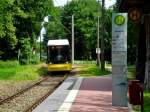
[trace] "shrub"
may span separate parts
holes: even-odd
[[[31,64],[38,64],[40,61],[38,56],[36,55],[32,55],[30,61]]]

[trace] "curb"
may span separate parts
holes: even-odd
[[[129,112],[135,112],[132,107],[132,106],[128,101]]]

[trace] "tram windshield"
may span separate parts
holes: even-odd
[[[62,63],[66,63],[70,62],[70,51],[68,50],[70,50],[68,45],[61,45],[57,46],[49,46],[48,49],[48,63],[57,64]]]

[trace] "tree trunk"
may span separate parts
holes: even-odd
[[[140,81],[140,83],[144,83],[145,72],[145,68],[146,54],[146,42],[145,44],[146,41],[144,24],[140,24],[139,28],[140,26],[140,29],[139,34],[137,40],[137,54],[136,59],[137,57],[136,62],[136,79]]]
[[[145,23],[146,35],[146,60],[145,75],[145,84],[146,90],[149,90],[150,92],[150,15],[147,15],[143,18],[145,19]]]
[[[104,46],[105,48],[104,44],[104,40],[105,32],[104,34],[105,30],[105,23],[104,25],[105,19],[104,21],[105,17],[104,18],[105,14],[105,0],[102,0],[102,19],[101,17],[102,21],[102,30],[101,43],[101,70],[104,71],[105,69],[105,54],[104,51],[105,49]]]

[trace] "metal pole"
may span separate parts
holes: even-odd
[[[40,33],[40,62],[41,60],[41,31]]]
[[[102,0],[102,30],[101,43],[101,70],[105,70],[105,65],[104,52],[104,38],[105,32],[104,34],[105,31],[104,20],[105,22],[104,18],[105,14],[104,10],[105,4],[105,0]]]
[[[101,67],[100,66],[100,55],[99,48],[100,50],[99,41],[100,37],[99,36],[99,15],[98,17],[98,21],[97,34],[97,66]]]
[[[72,64],[74,64],[74,15],[72,15]]]
[[[100,37],[99,32],[100,28],[99,30],[100,26],[99,28],[99,21],[100,15],[99,17],[100,13],[100,6],[99,5],[100,1],[98,0],[98,18],[97,25],[98,23],[97,32],[97,66],[101,67],[100,66],[100,55],[99,48],[100,50],[99,41]]]

